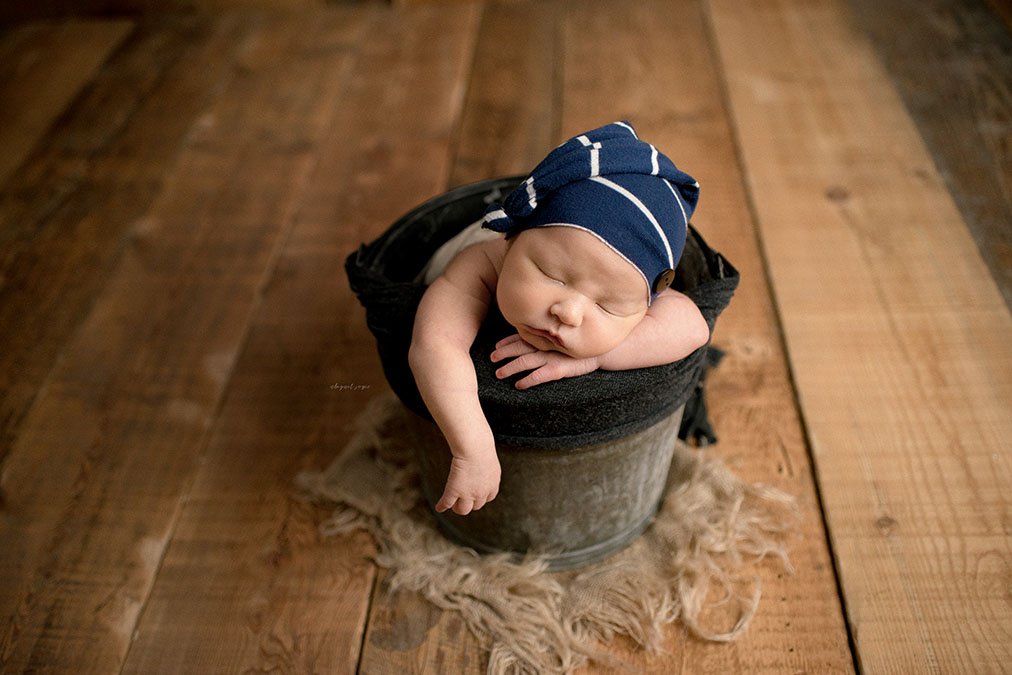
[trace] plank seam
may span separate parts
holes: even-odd
[[[562,134],[562,130],[565,72],[565,35],[563,14],[558,3],[551,3],[553,25],[552,58],[553,63],[551,89],[553,93],[552,109],[553,125],[551,139],[556,143]]]
[[[747,210],[752,222],[752,232],[756,243],[766,287],[769,293],[772,308],[778,329],[778,339],[785,358],[794,407],[797,412],[805,447],[812,468],[815,497],[824,528],[826,544],[833,567],[835,585],[843,616],[848,645],[856,673],[862,673],[862,669],[842,583],[839,562],[834,547],[820,482],[818,478],[818,465],[812,449],[811,435],[798,394],[798,385],[783,327],[782,311],[770,275],[767,251],[759,225],[758,211],[744,161],[738,121],[731,101],[726,68],[718,47],[718,41],[710,4],[710,0],[700,0],[700,10],[705,28],[704,35],[717,76],[716,81],[729,125],[735,159],[741,177]]]
[[[459,109],[455,112],[455,118],[451,124],[452,134],[448,147],[448,159],[455,159],[459,152],[465,116],[464,112],[471,94],[476,66],[480,51],[478,44],[487,15],[486,10],[486,2],[479,5],[478,12],[479,16],[475,21],[477,28],[470,44],[471,56],[466,78],[466,85],[461,97]],[[452,184],[456,162],[448,161],[443,182],[444,188],[458,187]]]
[[[371,623],[370,621],[374,607],[374,599],[376,591],[376,586],[379,580],[380,575],[378,569],[374,566],[374,572],[373,577],[368,594],[369,602],[362,626],[361,636],[359,646],[358,656],[356,663],[355,675],[361,675],[362,664],[368,630]]]

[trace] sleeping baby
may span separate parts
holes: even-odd
[[[709,327],[691,299],[669,288],[686,240],[688,222],[698,198],[699,184],[649,144],[639,139],[629,123],[617,122],[572,138],[551,152],[503,203],[490,206],[483,219],[454,238],[435,255],[428,271],[430,283],[418,307],[409,354],[410,366],[425,404],[447,440],[452,456],[450,472],[436,510],[464,515],[480,508],[497,496],[501,474],[492,432],[479,404],[476,375],[469,351],[492,301],[517,332],[497,343],[489,358],[502,366],[495,373],[500,379],[526,373],[514,386],[522,389],[599,370],[624,370],[677,362],[709,342]],[[439,260],[452,257],[443,269]]]

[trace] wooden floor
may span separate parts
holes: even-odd
[[[729,354],[708,384],[719,444],[711,450],[746,479],[770,483],[797,495],[804,516],[790,546],[795,575],[760,566],[764,598],[748,634],[733,644],[703,644],[673,624],[662,655],[645,655],[620,640],[610,650],[642,673],[995,673],[1012,671],[1012,319],[1003,297],[1010,274],[1008,27],[994,10],[979,2],[931,0],[932,22],[904,18],[926,3],[893,2],[893,35],[917,30],[937,50],[920,60],[893,50],[874,3],[863,0],[691,0],[387,3],[231,2],[158,3],[97,0],[70,17],[72,2],[6,12],[0,49],[0,671],[90,673],[481,673],[488,661],[458,618],[409,593],[389,594],[365,534],[326,540],[316,532],[324,513],[291,497],[297,471],[325,466],[349,438],[356,413],[387,388],[362,311],[344,279],[343,259],[412,206],[455,185],[495,175],[523,173],[564,137],[616,119],[627,118],[704,186],[694,224],[742,273],[741,287],[719,323],[714,342]],[[966,130],[963,107],[975,112],[971,156],[944,131],[949,116]],[[939,66],[974,63],[966,73]],[[952,41],[946,51],[928,29]]]

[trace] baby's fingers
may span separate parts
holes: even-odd
[[[472,511],[473,503],[474,503],[472,499],[465,499],[458,499],[452,509],[456,513],[461,516],[466,515]]]
[[[545,364],[535,370],[515,384],[517,389],[526,389],[538,385],[568,377],[573,377],[590,372],[596,368],[590,361],[568,358],[546,358]]]
[[[554,371],[548,366],[544,366],[532,372],[525,377],[516,382],[515,387],[521,390],[530,388],[537,385],[560,379],[564,376]]]
[[[495,499],[498,494],[498,487],[495,488],[483,496],[475,500],[473,507],[473,511],[477,511],[487,504]]]
[[[449,496],[445,492],[435,506],[435,510],[438,512],[442,512],[454,506],[458,500],[458,498]]]
[[[501,379],[529,370],[542,367],[546,362],[546,358],[542,352],[536,350],[532,352],[524,354],[504,365],[496,370],[496,376]]]
[[[507,358],[511,358],[538,351],[536,348],[516,336],[519,339],[507,342],[510,338],[499,342],[490,357],[493,362],[497,362]]]
[[[511,344],[517,341],[522,341],[522,339],[518,332],[499,341],[495,345],[496,349],[498,349],[509,344]]]

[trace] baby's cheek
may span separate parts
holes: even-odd
[[[596,322],[585,322],[571,346],[571,355],[577,358],[586,358],[601,355],[609,351],[619,344],[620,340]]]
[[[521,323],[524,323],[522,312],[518,311],[517,304],[514,297],[508,296],[500,296],[497,298],[500,312],[503,316],[511,325],[516,326]]]
[[[512,286],[506,279],[501,279],[496,290],[496,301],[500,311],[507,320],[512,323],[514,322],[515,308],[514,294]]]
[[[637,322],[632,322],[625,320],[608,319],[600,328],[599,341],[603,353],[610,351],[620,345],[629,337]]]
[[[497,295],[500,310],[505,318],[512,324],[527,323],[536,315],[535,311],[537,298],[530,291],[529,285],[523,283],[513,279],[511,282],[501,286]]]

